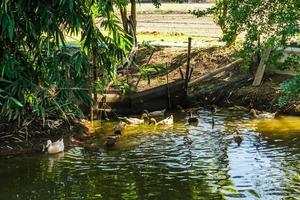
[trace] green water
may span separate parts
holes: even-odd
[[[242,112],[231,112],[223,110],[215,116],[215,126],[212,128],[212,119],[208,111],[199,108],[198,115],[200,122],[197,126],[191,126],[185,123],[187,119],[181,114],[175,113],[175,124],[173,128],[158,128],[146,125],[139,127],[128,128],[123,135],[119,144],[113,149],[105,149],[102,145],[104,137],[103,133],[108,133],[114,123],[110,122],[103,124],[102,128],[98,128],[93,141],[88,142],[84,147],[69,148],[62,154],[51,156],[45,154],[17,157],[0,157],[0,198],[5,200],[12,199],[158,199],[163,200],[174,199],[262,199],[266,200],[287,199],[300,199],[300,118],[285,118],[268,122],[250,121],[247,114]],[[229,133],[235,128],[239,128],[244,137],[243,143],[239,146],[233,141],[233,136]]]

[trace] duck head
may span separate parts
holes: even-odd
[[[149,118],[149,115],[145,112],[143,112],[142,116],[141,114],[141,119],[148,118]]]
[[[50,148],[49,147],[52,143],[52,141],[51,140],[47,140],[47,143],[45,148],[48,149],[46,148]]]
[[[46,151],[46,145],[42,144],[41,144],[40,148],[41,146],[41,151],[44,152]]]
[[[217,106],[213,104],[211,107],[211,112],[215,113],[216,111],[217,113]]]
[[[118,125],[118,127],[122,129],[126,127],[127,125],[128,124],[122,121],[120,121]]]
[[[114,134],[117,135],[121,135],[122,134],[122,130],[120,128],[115,130],[114,129]]]
[[[249,114],[256,115],[256,110],[252,108],[249,113]]]
[[[176,106],[178,110],[179,109],[181,112],[185,112],[181,105],[178,105]]]
[[[152,124],[156,124],[157,122],[154,118],[150,118],[149,121],[149,125]]]

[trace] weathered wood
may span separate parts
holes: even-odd
[[[261,83],[265,70],[266,66],[266,62],[269,58],[271,51],[271,49],[273,48],[269,47],[265,49],[262,53],[260,62],[256,72],[255,78],[252,85],[255,86],[259,86]]]
[[[181,67],[179,67],[179,71],[181,76],[181,79],[184,79],[183,71],[182,71]]]
[[[189,82],[188,87],[191,87],[197,84],[202,81],[210,78],[222,72],[233,68],[241,64],[242,64],[243,60],[241,59],[239,59],[225,66],[215,70],[214,71],[204,75],[194,80]]]
[[[150,55],[146,64],[148,65],[149,64],[152,57],[156,49],[154,47]]]
[[[188,47],[187,62],[186,70],[185,79],[185,91],[187,91],[189,79],[190,67],[190,62],[191,46],[191,40],[192,40],[190,36],[188,39]]]
[[[96,110],[106,112],[111,112],[113,110],[110,108],[99,108]]]
[[[109,103],[120,101],[123,101],[125,98],[122,96],[118,94],[105,94],[106,98],[106,102]]]
[[[297,74],[297,72],[296,71],[288,70],[284,70],[270,69],[267,68],[266,71],[267,72],[271,74],[285,75],[290,76],[296,76]]]
[[[171,83],[159,86],[155,88],[136,93],[129,96],[123,96],[116,94],[105,94],[106,98],[106,102],[109,106],[114,108],[109,112],[115,114],[115,113],[123,115],[124,114],[139,114],[145,109],[150,110],[159,110],[164,109],[169,107],[174,107],[178,104],[182,103],[185,97],[184,86],[185,80],[181,79]],[[108,107],[101,109],[107,109]]]
[[[155,99],[162,96],[162,94],[165,95],[166,93],[166,85],[161,85],[161,86],[140,92],[130,95],[130,99],[133,100],[141,98],[145,98],[150,99],[150,100]],[[169,84],[170,90],[171,93],[178,90],[179,91],[183,89],[184,84],[185,80],[178,80]]]
[[[168,108],[171,109],[171,99],[170,95],[169,80],[169,75],[168,66],[166,63],[166,71],[167,69],[166,73],[167,85],[167,90],[168,104]]]
[[[192,78],[192,74],[194,69],[194,67],[192,67],[189,74],[188,82],[190,82],[191,78]]]

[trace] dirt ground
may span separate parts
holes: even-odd
[[[185,74],[187,62],[187,48],[167,47],[155,47],[154,49],[143,47],[138,50],[136,58],[136,62],[137,66],[146,65],[153,51],[154,52],[148,64],[162,64],[167,66],[168,75],[169,83],[177,80],[181,79],[180,68],[182,69],[183,74]],[[206,49],[194,48],[191,50],[191,54],[190,65],[193,69],[191,80],[225,65],[231,61],[230,57],[234,51],[232,48],[228,48],[224,47],[220,48],[214,47]],[[141,91],[152,88],[159,86],[157,85],[167,84],[167,79],[166,72],[163,72],[153,77],[149,83],[147,79],[143,79],[138,83],[137,91]],[[132,79],[135,84],[139,77],[135,74]]]
[[[160,8],[156,8],[153,4],[142,3],[137,5],[137,28],[138,38],[140,42],[144,40],[157,40],[156,36],[149,37],[149,33],[153,32],[163,34],[181,34],[187,37],[193,37],[196,41],[204,38],[208,38],[216,40],[221,36],[221,30],[214,22],[212,16],[200,17],[198,18],[190,13],[188,12],[198,9],[203,10],[209,8],[213,6],[213,4],[206,3],[190,4],[166,3],[162,3],[162,6]],[[171,40],[172,35],[165,39],[167,40]],[[182,36],[179,40],[186,41]],[[177,37],[174,42],[178,41]],[[130,5],[127,7],[130,8]]]
[[[197,85],[190,88],[188,94],[191,100],[188,104],[192,105],[196,102],[201,102],[202,106],[217,104],[221,106],[227,106],[242,105],[249,108],[256,108],[262,110],[274,111],[279,108],[278,103],[278,99],[281,94],[280,84],[285,81],[292,78],[291,76],[266,73],[260,87],[252,87],[253,73],[247,71],[238,66],[232,70],[220,73],[208,80],[202,82]],[[169,76],[168,74],[169,83],[181,79],[179,67],[185,73],[187,58],[187,48],[167,47],[156,47],[153,49],[145,47],[140,47],[137,53],[135,61],[137,66],[142,66],[149,62],[149,64],[163,64],[168,67]],[[234,60],[233,56],[236,51],[234,48],[220,47],[213,47],[209,48],[192,48],[190,65],[193,69],[191,80],[193,80],[228,64]],[[161,72],[152,77],[150,82],[146,79],[142,79],[139,83],[136,92],[142,91],[162,85],[167,83],[167,79],[166,72]],[[300,110],[299,101],[284,108],[281,108],[282,112],[292,114],[299,114]],[[138,79],[138,75],[134,73],[131,79],[134,86]],[[151,60],[149,59],[152,54]]]

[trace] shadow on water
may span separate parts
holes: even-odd
[[[100,125],[95,122],[96,127],[93,140],[88,142],[84,147],[75,147],[68,149],[63,153],[54,156],[44,155],[37,155],[20,157],[0,158],[0,185],[1,199],[127,199],[267,199],[298,198],[300,194],[300,143],[299,118],[286,117],[274,120],[266,121],[251,120],[244,112],[230,112],[223,109],[212,118],[209,111],[199,107],[197,115],[199,121],[198,125],[187,125],[185,115],[175,113],[175,123],[173,127],[162,128],[146,125],[127,128],[116,147],[109,149],[103,148],[103,142],[107,134],[111,133],[113,125],[118,122],[106,122]],[[244,139],[239,147],[234,141],[232,133],[234,129],[239,129]]]

